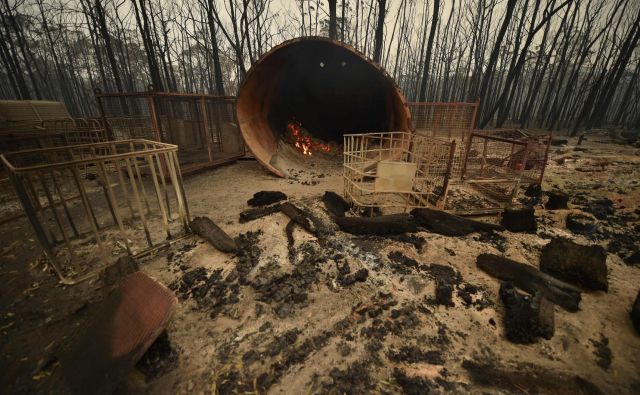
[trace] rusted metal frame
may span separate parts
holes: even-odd
[[[218,143],[220,146],[220,150],[222,150],[222,125],[221,121],[222,117],[221,110],[221,105],[220,100],[214,99],[211,101],[216,112],[216,116],[215,120],[216,126],[216,135]],[[239,124],[236,118],[236,124],[240,125]],[[233,117],[236,117],[235,111]],[[243,148],[244,146],[244,139],[243,142]]]
[[[461,171],[461,179],[465,179],[469,154],[472,145],[472,141],[476,134],[473,131],[468,137],[468,142],[467,140],[466,148],[464,152],[464,156],[463,163]]]
[[[137,144],[152,143],[159,146],[159,148],[155,147],[147,153],[169,152],[177,148],[176,145],[160,142],[156,142],[143,139],[128,139],[130,140],[112,141],[90,144],[82,144],[57,147],[31,149],[11,152],[5,154],[1,154],[0,157],[17,157],[15,156],[31,153],[45,153],[53,151],[60,151],[73,152],[73,150],[78,150],[81,152],[86,152],[88,148],[92,147],[99,148],[106,148],[120,146],[126,146],[130,141]],[[6,158],[5,163],[10,170],[19,172],[43,169],[60,168],[64,168],[73,164],[77,165],[88,164],[92,162],[93,157],[77,159],[71,161],[45,165],[39,165],[17,168]],[[133,155],[129,152],[118,154],[117,149],[111,157],[119,159]]]
[[[548,161],[548,157],[552,139],[552,134],[549,134],[546,143],[544,158],[540,175],[538,182],[539,185],[541,185],[543,180],[543,178],[547,165]]]
[[[167,214],[167,211],[165,207],[165,201],[163,200],[155,169],[155,167],[152,155],[146,156],[153,180],[156,196],[161,214],[163,221],[163,225],[168,238],[172,237],[170,232]]]
[[[207,106],[207,102],[205,100],[204,96],[200,96],[200,107],[202,108],[201,112],[202,118],[202,123],[204,131],[204,136],[206,141],[207,147],[207,151],[210,163],[214,161],[213,154],[213,149],[212,145],[213,143],[213,139],[210,132],[210,122],[208,114]]]
[[[107,189],[106,190],[107,185],[105,184],[109,181],[103,179],[103,182],[102,189],[104,193],[108,207],[115,224],[117,224],[117,219],[116,214],[109,195]],[[96,152],[94,147],[91,147],[91,149],[92,153],[96,160],[98,159],[98,156]],[[99,173],[99,170],[96,165],[96,167]]]
[[[74,222],[67,203],[68,200],[72,200],[64,197],[61,187],[57,180],[57,176],[55,175],[55,171],[51,171],[51,176],[54,188],[59,198],[62,205],[68,221],[74,234],[74,237],[79,238],[79,233],[76,226]],[[78,198],[79,194],[72,196],[74,200]]]
[[[97,166],[99,174],[100,174],[104,184],[106,187],[109,203],[112,208],[112,213],[119,230],[121,237],[123,240],[128,254],[131,255],[132,253],[131,247],[127,237],[123,222],[122,217],[116,196],[113,190],[109,177],[105,168],[105,164],[104,160],[97,160]]]
[[[36,211],[32,205],[27,194],[22,179],[24,177],[10,172],[9,176],[11,179],[15,188],[16,193],[23,206],[24,211],[34,230],[36,237],[39,241],[54,270],[58,276],[63,282],[67,280],[59,265],[51,243],[49,241],[40,221],[37,216]]]
[[[442,192],[440,198],[437,203],[439,208],[444,208],[448,194],[449,188],[449,183],[450,181],[454,158],[456,150],[456,142],[454,139],[449,146],[449,154],[443,181],[443,185]]]
[[[146,191],[138,163],[137,156],[132,156],[131,161],[133,162],[135,173],[138,178],[141,189],[143,200],[145,203],[146,208],[149,215],[151,214],[151,210],[149,200],[148,200]],[[136,153],[133,143],[130,143],[130,149],[132,153]],[[144,158],[144,153],[143,156]]]
[[[102,96],[98,94],[95,92],[96,101],[98,105],[98,110],[101,117],[103,121],[105,130],[106,130],[107,134],[109,140],[114,140],[115,136],[113,135],[111,127],[108,121],[104,110],[104,106],[102,100]]]
[[[42,174],[38,174],[37,176],[41,184],[46,196],[52,211],[54,219],[61,233],[64,242],[69,250],[71,258],[74,262],[78,262],[78,258],[71,244],[69,236],[55,206],[55,203],[52,195],[47,185],[45,180],[43,179]],[[52,171],[51,176],[53,177]]]
[[[161,160],[160,155],[162,154],[154,154],[153,156],[157,160],[158,164],[158,169],[162,186],[164,197],[166,204],[168,217],[170,220],[172,216],[171,211],[171,205],[167,187],[165,173],[163,169],[163,164],[166,164],[166,160]]]
[[[149,247],[153,246],[144,211],[140,197],[135,179],[129,159],[130,158],[125,158],[124,160],[131,185],[135,201],[136,206],[139,214],[139,217],[142,223],[145,234]]]
[[[135,218],[135,216],[128,190],[125,183],[119,163],[119,159],[112,156],[110,159],[118,176],[119,184],[120,188],[122,191],[124,198],[127,203],[132,218]],[[115,144],[111,144],[111,149],[114,154],[118,153],[117,152]]]
[[[34,204],[36,211],[40,211],[44,209],[40,201],[39,197],[30,180],[28,175],[27,174],[26,181],[27,179],[26,189],[28,196],[30,196]]]
[[[75,183],[80,193],[81,198],[83,203],[83,207],[89,221],[97,243],[98,243],[98,247],[104,263],[106,265],[108,264],[106,250],[102,241],[99,230],[99,226],[94,214],[92,207],[81,180],[79,174],[78,169],[72,166],[70,169],[72,173]]]
[[[173,155],[167,155],[167,160],[169,167],[169,171],[171,179],[172,185],[173,185],[177,201],[178,209],[178,213],[181,220],[186,231],[188,228],[188,224],[185,211],[181,193],[179,189],[179,184],[176,172],[176,167],[173,159]]]
[[[40,215],[43,219],[42,222],[44,227],[48,233],[51,241],[51,245],[55,245],[59,243],[59,241],[55,234],[53,229],[48,225],[49,216],[46,209],[51,207],[47,203],[46,208],[42,205],[40,205],[40,209],[36,209],[36,215]],[[28,189],[36,190],[32,176],[37,182],[37,174],[28,173],[24,176],[23,180],[26,184]]]
[[[488,139],[483,139],[483,149],[481,159],[481,165],[479,174],[482,176],[486,163],[486,159],[488,144]]]
[[[182,205],[185,212],[187,224],[190,222],[190,214],[188,209],[188,205],[185,191],[183,185],[183,180],[177,154],[177,152],[173,151],[175,152],[170,153],[174,160],[175,169],[177,177],[179,182],[178,186],[181,194],[182,200]],[[185,229],[188,233],[189,229],[187,225]]]

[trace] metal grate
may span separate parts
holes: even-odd
[[[53,267],[63,283],[71,284],[94,275],[101,269],[112,264],[123,254],[134,255],[164,243],[182,231],[188,231],[189,214],[177,157],[177,146],[146,140],[123,140],[108,142],[29,150],[3,154],[0,158],[8,171],[14,188],[37,237]]]

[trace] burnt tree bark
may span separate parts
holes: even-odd
[[[434,0],[433,12],[431,28],[429,35],[426,52],[424,59],[424,68],[419,92],[418,101],[422,102],[426,101],[426,91],[428,82],[430,62],[431,61],[433,45],[435,35],[439,18],[439,14],[440,0]]]

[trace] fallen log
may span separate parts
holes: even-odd
[[[505,328],[505,334],[508,340],[514,343],[521,344],[528,344],[536,342],[540,336],[548,340],[552,338],[555,330],[554,319],[554,308],[550,301],[548,301],[542,292],[538,292],[531,297],[527,297],[516,290],[510,282],[503,282],[500,287],[499,295],[505,307],[505,316],[504,320]]]
[[[239,223],[245,223],[265,216],[281,211],[282,204],[279,203],[274,205],[255,208],[246,210],[240,213],[240,218]]]
[[[409,233],[417,232],[418,228],[413,216],[406,214],[393,214],[374,217],[338,217],[334,219],[342,231],[357,235],[383,235]]]
[[[350,206],[348,202],[341,196],[334,192],[326,191],[324,194],[322,199],[325,207],[329,212],[335,216],[340,217],[344,217],[345,213],[349,210]]]
[[[457,216],[443,211],[426,208],[416,208],[411,211],[411,215],[415,218],[416,223],[421,226],[432,232],[446,236],[462,236],[479,231],[503,231],[504,227],[497,225],[482,222]]]
[[[608,291],[608,281],[607,254],[604,248],[598,245],[592,245],[588,246],[578,244],[567,238],[557,237],[542,248],[540,259],[540,270],[564,281],[581,286],[590,290],[596,290]]]
[[[237,246],[234,240],[228,235],[210,219],[207,217],[196,217],[189,224],[190,228],[198,235],[207,241],[220,251],[225,252],[234,252],[237,250]]]
[[[572,312],[578,311],[581,298],[580,290],[573,286],[557,279],[532,267],[501,256],[486,253],[478,255],[476,264],[479,268],[492,276],[504,281],[510,281],[517,287],[533,295],[539,292],[552,302],[562,307],[566,310]]]

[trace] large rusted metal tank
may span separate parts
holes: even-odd
[[[304,37],[287,41],[271,49],[249,70],[239,90],[237,101],[237,117],[240,129],[246,144],[259,162],[272,172],[281,177],[287,177],[286,161],[283,157],[283,146],[289,122],[295,118],[314,138],[341,143],[343,134],[352,133],[402,131],[411,130],[410,113],[405,99],[393,81],[381,67],[350,46],[326,38],[314,37]]]

